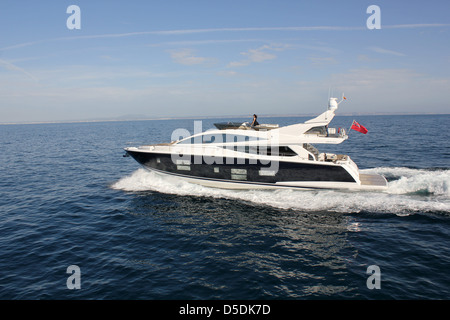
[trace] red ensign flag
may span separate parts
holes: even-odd
[[[356,131],[360,132],[364,134],[366,134],[368,131],[365,127],[359,124],[358,122],[354,121],[353,122],[351,128],[352,129]]]

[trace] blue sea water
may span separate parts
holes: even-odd
[[[144,170],[131,158],[122,157],[123,147],[170,141],[172,130],[179,128],[194,129],[193,120],[171,120],[6,125],[0,126],[0,195],[0,299],[362,299],[450,299],[450,129],[450,115],[416,115],[412,116],[337,116],[331,124],[348,129],[354,118],[369,130],[367,136],[352,130],[349,140],[340,145],[318,146],[319,150],[349,154],[363,171],[384,174],[390,182],[387,192],[301,191],[296,190],[244,191],[212,189],[158,176]],[[80,268],[80,289],[69,289],[67,268],[73,264]],[[378,266],[380,288],[369,289],[367,283],[372,274],[367,272],[368,266]],[[273,118],[260,120],[265,123],[292,124],[307,118]],[[201,122],[204,130],[211,128],[218,119],[208,119]]]

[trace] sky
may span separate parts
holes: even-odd
[[[215,0],[153,1],[48,0],[34,1],[3,0],[0,4],[0,123],[179,117],[204,117],[244,115],[268,115],[319,114],[325,110],[329,96],[341,97],[344,92],[347,99],[339,106],[341,114],[450,113],[450,1],[380,1],[376,0],[316,1]],[[379,6],[379,20],[373,20],[373,11],[366,12],[371,4]],[[80,8],[79,19],[74,20],[74,11],[66,11],[71,4]],[[381,29],[368,28],[367,20],[370,25],[378,21]],[[67,27],[71,25],[79,21],[79,29]]]

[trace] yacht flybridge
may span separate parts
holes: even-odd
[[[357,166],[348,155],[339,155],[320,152],[312,144],[338,144],[348,139],[347,132],[327,127],[334,117],[339,104],[336,98],[330,98],[327,110],[315,118],[302,123],[281,127],[271,124],[263,124],[255,126],[231,122],[214,124],[218,128],[188,136],[181,135],[181,139],[167,143],[124,148],[126,152],[145,168],[160,174],[175,176],[190,182],[212,187],[236,189],[287,188],[310,189],[386,190],[387,182],[384,176],[360,173]]]

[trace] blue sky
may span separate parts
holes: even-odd
[[[193,1],[22,1],[2,0],[0,14],[0,123],[11,122],[105,119],[124,117],[187,117],[265,114],[279,115],[320,113],[325,108],[330,90],[338,98],[344,91],[348,100],[340,108],[341,113],[450,113],[450,1]],[[69,5],[78,5],[81,10],[81,30],[69,30],[65,24],[69,16],[65,11]],[[381,12],[381,30],[369,30],[366,26],[368,5],[379,5]]]

